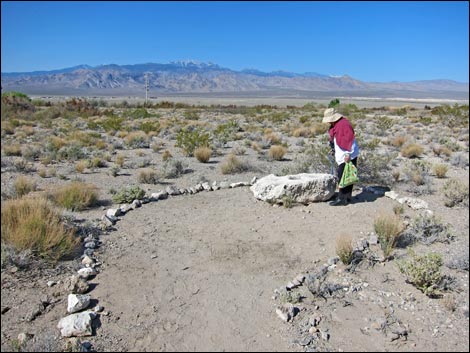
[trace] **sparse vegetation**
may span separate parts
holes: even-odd
[[[30,250],[35,255],[48,260],[58,260],[67,255],[70,255],[76,248],[79,242],[79,238],[74,236],[74,230],[66,228],[62,221],[62,217],[49,201],[43,198],[22,198],[8,201],[2,204],[1,215],[1,230],[2,250],[3,248],[3,243],[10,245],[17,251]]]

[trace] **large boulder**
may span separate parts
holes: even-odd
[[[301,173],[303,174],[281,176],[277,176],[273,174],[267,176],[260,179],[253,185],[250,188],[256,198],[265,201],[272,203],[283,203],[283,199],[287,197],[290,201],[305,204],[322,201],[327,201],[334,195],[336,187],[336,180],[335,176],[329,174],[311,173]]]

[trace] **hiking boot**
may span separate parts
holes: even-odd
[[[340,196],[335,199],[335,200],[330,202],[329,205],[332,206],[344,206],[348,204],[348,201],[345,197],[341,196]]]

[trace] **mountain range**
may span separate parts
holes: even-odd
[[[148,82],[149,96],[168,95],[278,96],[296,97],[355,96],[387,98],[401,97],[414,98],[469,99],[469,84],[445,79],[407,82],[364,82],[346,75],[340,76],[330,76],[313,72],[299,74],[285,71],[264,72],[254,69],[246,69],[238,71],[222,67],[216,64],[191,61],[177,61],[165,64],[157,63],[150,63],[130,65],[119,65],[113,64],[96,66],[82,65],[58,70],[46,71],[1,73],[2,92],[11,91],[20,91],[27,94],[40,95],[120,96],[145,95],[146,82]]]

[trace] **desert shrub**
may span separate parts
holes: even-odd
[[[186,169],[186,165],[185,164],[182,160],[170,158],[163,163],[162,170],[162,174],[164,178],[177,178],[184,174]]]
[[[158,175],[156,171],[152,169],[148,168],[146,169],[140,170],[138,173],[137,179],[139,183],[152,184],[157,184],[159,181]]]
[[[274,160],[281,161],[286,153],[287,151],[287,150],[284,146],[276,145],[275,146],[271,146],[268,153],[269,158]]]
[[[20,176],[15,180],[14,185],[15,192],[17,197],[21,197],[31,192],[36,190],[36,183],[27,177],[23,176]]]
[[[235,174],[244,172],[249,170],[251,168],[248,164],[241,161],[233,154],[232,153],[227,156],[227,158],[222,162],[221,167],[221,173],[224,174]]]
[[[449,179],[444,185],[442,189],[443,193],[446,198],[445,205],[449,207],[453,207],[460,204],[465,207],[469,207],[469,185],[459,181],[455,179]]]
[[[282,198],[282,204],[284,208],[291,208],[294,206],[295,202],[294,197],[290,194],[284,194]]]
[[[353,257],[353,253],[352,238],[350,235],[346,234],[340,234],[336,239],[336,253],[342,262],[343,264],[348,265],[351,263]]]
[[[390,129],[392,128],[395,123],[395,120],[389,117],[385,116],[383,116],[376,118],[378,119],[376,123],[379,130],[379,135],[385,135],[389,133],[390,133]]]
[[[285,290],[280,293],[280,295],[279,299],[281,303],[287,303],[296,304],[301,302],[302,297],[300,293],[298,292],[289,291]]]
[[[184,128],[178,132],[176,138],[176,142],[175,146],[181,148],[184,154],[188,156],[193,156],[194,150],[198,147],[209,147],[210,138],[209,134],[199,129]]]
[[[413,143],[412,143],[403,147],[400,151],[402,156],[408,158],[415,158],[419,157],[423,154],[424,150],[424,149],[421,145]]]
[[[278,134],[271,132],[267,133],[266,133],[263,139],[266,143],[266,146],[274,145],[279,144],[281,143],[281,139]]]
[[[169,150],[165,150],[162,154],[162,161],[166,162],[168,160],[173,157],[172,156],[172,155],[170,151]]]
[[[336,99],[331,100],[328,105],[328,108],[333,108],[337,107],[340,103],[340,100],[336,98]]]
[[[109,175],[113,176],[114,177],[118,176],[120,171],[120,167],[117,165],[115,165],[111,167],[109,171]]]
[[[143,131],[148,135],[148,134],[153,133],[157,134],[160,132],[161,126],[160,128],[160,123],[157,121],[147,121],[141,123],[139,129]]]
[[[419,241],[424,244],[428,245],[435,242],[448,243],[454,238],[449,230],[449,226],[444,224],[435,216],[421,215],[415,218],[413,222],[405,231],[403,235],[404,237],[409,239],[412,238]]]
[[[21,197],[31,192],[36,190],[36,184],[34,181],[27,177],[23,176],[20,176],[15,180],[14,185],[15,189],[15,193],[17,197]]]
[[[293,164],[287,167],[283,168],[280,174],[284,175],[304,173],[331,173],[331,168],[333,165],[333,172],[336,173],[336,167],[333,161],[331,163],[328,157],[328,153],[330,150],[329,146],[319,144],[315,144],[310,146],[301,154],[295,157]]]
[[[443,178],[445,177],[448,170],[448,166],[445,164],[435,164],[433,167],[433,171],[435,174],[437,178]]]
[[[135,200],[139,200],[143,198],[145,195],[145,191],[138,186],[136,185],[137,186],[132,186],[124,189],[116,193],[112,196],[112,200],[116,203],[131,203]]]
[[[222,124],[218,125],[216,129],[215,129],[213,133],[216,141],[222,145],[223,145],[230,141],[235,139],[235,134],[239,131],[240,127],[238,123],[234,120],[230,120],[229,122]]]
[[[382,250],[386,259],[389,257],[395,247],[404,228],[401,219],[397,215],[393,214],[393,215],[384,214],[378,216],[374,221],[374,229],[379,241]]]
[[[76,143],[71,143],[73,144],[67,145],[59,149],[57,153],[57,157],[61,160],[71,161],[75,161],[86,158],[86,153],[83,148],[83,147]]]
[[[365,183],[372,183],[376,184],[379,183],[387,185],[391,184],[390,173],[390,169],[391,161],[395,159],[396,155],[392,153],[383,154],[373,151],[369,151],[365,150],[359,154],[357,166],[359,179]]]
[[[445,124],[446,126],[453,127],[464,127],[464,126],[468,128],[469,120],[469,105],[458,105],[457,103],[453,106],[447,105],[443,105],[435,107],[431,110],[432,114],[438,116],[441,123]]]
[[[454,166],[458,167],[463,168],[467,167],[469,164],[468,152],[467,154],[463,153],[455,153],[452,157],[450,161],[450,163]]]
[[[121,167],[121,168],[123,167],[125,158],[124,155],[120,154],[117,154],[115,162],[117,166]]]
[[[125,138],[125,141],[127,145],[131,148],[148,148],[149,146],[149,140],[147,136],[144,132],[140,131],[130,132]]]
[[[3,151],[6,157],[7,156],[21,156],[22,154],[22,150],[20,145],[19,144],[15,144],[7,145],[2,144]]]
[[[395,147],[402,147],[407,140],[407,137],[405,136],[397,136],[391,140],[391,145]]]
[[[150,117],[150,115],[146,108],[139,108],[132,110],[129,114],[129,118],[134,119],[142,119]]]
[[[433,297],[438,296],[440,293],[439,287],[442,277],[440,269],[443,263],[440,255],[435,253],[429,253],[422,256],[416,255],[410,248],[409,250],[410,260],[398,262],[398,266],[401,272],[405,274],[407,278],[407,282],[412,284],[428,296]]]
[[[35,113],[36,107],[32,103],[30,98],[25,94],[18,92],[8,92],[1,95],[1,115],[2,119],[24,118],[27,119]]]
[[[435,155],[438,156],[445,155],[443,156],[450,157],[452,154],[452,150],[447,147],[440,145],[436,145],[436,144],[432,146],[432,150]]]
[[[419,160],[414,160],[412,161],[408,161],[405,165],[404,170],[404,174],[408,181],[412,181],[418,186],[423,185],[427,183],[431,183],[430,176],[430,164],[427,162]]]
[[[99,157],[93,157],[88,163],[91,168],[103,168],[107,167],[107,164],[105,160]]]
[[[4,244],[10,245],[18,251],[30,250],[36,255],[45,259],[52,260],[57,260],[72,253],[77,247],[79,243],[79,238],[74,236],[74,230],[66,228],[62,221],[61,216],[55,209],[51,203],[43,198],[22,198],[18,199],[5,201],[1,209],[1,233],[2,249]]]
[[[212,150],[208,147],[203,146],[201,147],[197,147],[194,152],[194,154],[196,158],[199,162],[206,163],[209,161],[212,153]]]
[[[57,204],[69,210],[74,211],[80,211],[92,206],[96,204],[98,200],[98,194],[96,186],[77,181],[75,181],[68,184],[58,188],[49,194],[50,198]]]

